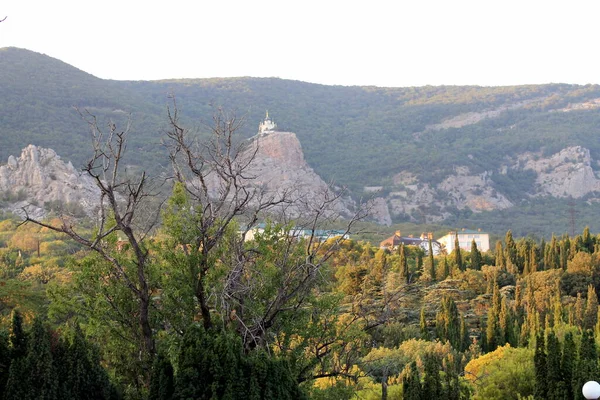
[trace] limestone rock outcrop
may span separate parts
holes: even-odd
[[[53,150],[30,145],[22,150],[20,157],[10,156],[6,165],[0,166],[0,193],[2,193],[2,207],[22,215],[22,207],[27,207],[29,213],[36,218],[43,217],[46,212],[44,205],[50,202],[59,202],[63,204],[76,204],[89,215],[93,215],[99,200],[99,190],[95,185],[91,178],[76,170],[70,162],[66,163]]]

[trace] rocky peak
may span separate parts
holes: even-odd
[[[86,212],[91,212],[97,204],[99,197],[99,191],[90,178],[77,171],[70,162],[64,163],[54,150],[29,145],[21,151],[20,157],[10,156],[6,165],[0,166],[0,191],[3,195],[2,202],[3,206],[18,214],[22,213],[21,207],[27,206],[32,215],[39,218],[45,216],[44,203],[55,201],[65,204],[79,204]]]

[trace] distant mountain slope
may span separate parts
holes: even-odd
[[[31,143],[52,148],[66,160],[71,160],[76,167],[85,160],[89,146],[88,129],[72,106],[87,110],[105,123],[109,118],[122,122],[130,112],[133,124],[128,163],[155,171],[167,162],[160,140],[166,121],[166,107],[175,95],[185,124],[202,132],[202,121],[210,121],[214,106],[223,106],[247,117],[242,136],[249,137],[256,133],[258,124],[267,108],[282,130],[295,132],[302,146],[307,163],[324,179],[348,186],[358,198],[366,187],[378,187],[391,210],[393,220],[419,220],[414,214],[393,213],[409,200],[401,195],[389,197],[391,192],[411,194],[401,176],[409,176],[418,194],[427,185],[431,190],[423,199],[439,197],[443,202],[419,205],[413,210],[424,215],[441,216],[454,223],[466,223],[469,209],[461,209],[457,204],[515,206],[504,209],[505,213],[531,199],[533,185],[539,185],[537,172],[525,166],[536,161],[519,159],[525,153],[544,158],[559,154],[562,150],[579,146],[589,151],[591,175],[597,173],[600,156],[600,86],[559,84],[504,87],[462,87],[456,86],[401,88],[327,86],[273,78],[238,78],[153,81],[111,81],[99,79],[53,58],[23,49],[9,48],[0,50],[0,161]],[[485,183],[480,192],[490,194],[484,199],[461,198],[459,187],[448,189],[451,184],[459,182],[477,197],[480,190],[469,177],[476,177]],[[595,198],[592,191],[583,200]],[[478,221],[487,211],[472,219]],[[564,223],[555,230],[564,231]],[[559,192],[555,187],[546,193]],[[448,195],[459,203],[448,200]]]

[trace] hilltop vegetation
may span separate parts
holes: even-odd
[[[131,167],[140,167],[157,175],[168,162],[159,144],[164,137],[167,107],[175,95],[183,121],[203,135],[216,106],[222,105],[245,116],[247,122],[240,131],[242,137],[251,137],[268,109],[281,129],[296,132],[308,163],[323,179],[350,188],[354,197],[361,197],[364,186],[384,186],[384,191],[399,190],[392,177],[401,172],[412,173],[420,183],[433,185],[440,182],[458,166],[467,166],[473,174],[498,170],[517,155],[527,151],[550,155],[568,146],[580,145],[590,150],[592,159],[600,159],[600,110],[592,100],[600,98],[600,87],[559,84],[500,87],[460,87],[456,86],[396,88],[327,86],[273,78],[238,78],[173,80],[146,82],[101,80],[47,56],[15,48],[0,49],[0,123],[0,160],[16,154],[29,143],[52,148],[65,160],[72,160],[76,168],[84,163],[89,142],[88,129],[73,106],[96,115],[102,124],[112,119],[122,123],[130,113],[132,121],[130,148],[135,149],[126,161]],[[498,219],[523,233],[514,223],[529,208],[528,214],[540,219],[523,190],[532,186],[533,176],[518,169],[493,178],[498,191],[505,194],[517,206],[507,210],[471,215],[468,210],[456,210],[446,223],[483,227],[498,234],[504,232],[508,226],[494,224]],[[571,226],[552,218],[536,233],[546,235],[571,230]],[[557,213],[563,221],[568,212],[568,198],[557,202]],[[393,215],[393,223],[408,220],[419,222],[415,215]],[[591,223],[583,215],[575,222],[578,230]]]

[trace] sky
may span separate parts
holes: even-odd
[[[344,0],[280,0],[276,1],[258,0],[86,0],[1,0],[0,18],[7,17],[0,25],[0,48],[11,46],[24,48],[52,56],[100,78],[123,80],[142,80],[246,76],[283,78],[330,85],[370,85],[392,87],[435,85],[471,85],[492,86],[553,83],[600,84],[599,23],[600,2],[596,0],[539,1],[535,0],[411,0]]]

